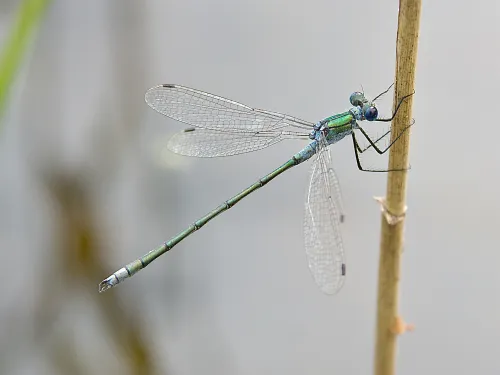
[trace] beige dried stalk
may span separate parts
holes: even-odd
[[[388,177],[386,198],[382,203],[385,211],[382,218],[377,309],[376,345],[375,354],[375,375],[393,375],[395,370],[396,339],[400,331],[401,321],[398,312],[398,294],[400,275],[400,264],[403,239],[407,172],[389,172]],[[421,8],[421,0],[400,0],[396,52],[396,70],[394,103],[396,105],[401,97],[414,91],[415,72]],[[389,169],[399,169],[408,167],[408,160],[410,132],[406,132],[391,148],[389,158]],[[402,105],[392,125],[392,140],[411,122],[413,97],[409,97]]]

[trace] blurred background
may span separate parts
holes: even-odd
[[[393,81],[398,4],[396,0],[346,2],[261,0],[245,1],[175,1],[89,0],[85,1],[3,0],[0,4],[0,50],[4,57],[27,4],[37,4],[25,22],[32,26],[28,44],[14,38],[20,57],[15,70],[2,79],[0,134],[0,243],[3,261],[0,303],[0,374],[234,374],[370,374],[373,362],[380,223],[380,211],[372,196],[385,194],[386,175],[358,172],[349,140],[331,147],[334,165],[343,189],[346,222],[342,227],[348,266],[347,281],[340,293],[332,298],[320,293],[309,272],[303,247],[303,203],[309,168],[304,165],[289,171],[208,225],[131,280],[104,294],[97,293],[97,283],[120,267],[162,243],[213,208],[287,160],[305,144],[300,141],[287,141],[260,152],[223,159],[195,159],[176,156],[165,149],[166,140],[184,126],[157,114],[144,103],[144,91],[157,84],[176,83],[221,95],[254,106],[315,121],[349,108],[348,96],[362,86],[369,97],[378,94]],[[470,2],[423,2],[414,105],[405,246],[401,274],[400,310],[404,319],[416,325],[416,331],[399,338],[397,365],[398,373],[500,374],[500,247],[498,243],[500,170],[497,149],[500,130],[495,102],[500,81],[500,2],[493,0]],[[378,107],[381,113],[390,114],[392,94]]]

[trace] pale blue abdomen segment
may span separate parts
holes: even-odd
[[[299,152],[292,157],[297,161],[297,165],[307,160],[313,156],[316,152],[318,147],[318,142],[317,140],[313,140],[312,142],[305,147]]]

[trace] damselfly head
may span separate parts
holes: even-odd
[[[367,104],[363,106],[363,112],[364,116],[367,121],[373,121],[377,119],[378,115],[378,111],[374,103],[365,103]]]
[[[354,106],[363,106],[363,104],[367,101],[363,93],[361,92],[355,92],[351,94],[350,99],[349,99],[351,104]]]
[[[362,119],[366,119],[368,121],[373,121],[377,119],[378,115],[378,111],[376,107],[374,102],[367,100],[363,92],[353,92],[350,97],[350,102],[353,106],[358,107],[362,114]]]

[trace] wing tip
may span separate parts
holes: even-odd
[[[152,87],[147,90],[146,93],[148,93],[152,91],[156,90],[160,88],[178,88],[179,86],[180,85],[172,84],[161,84]]]
[[[145,100],[148,105],[153,108],[151,94],[153,97],[156,90],[163,88],[177,88],[180,86],[173,84],[162,84],[155,86],[148,89],[145,93]]]
[[[345,275],[342,275],[339,279],[334,285],[320,286],[321,291],[325,294],[331,296],[339,294],[340,290],[343,288],[345,280]]]

